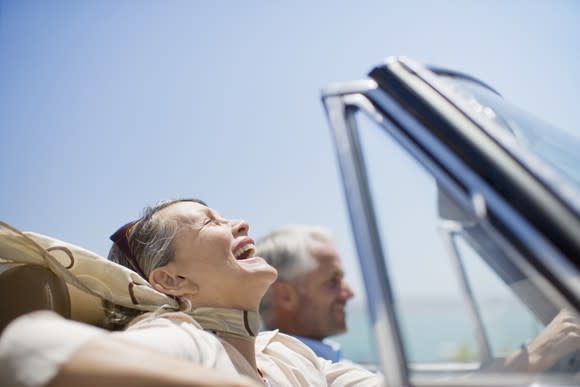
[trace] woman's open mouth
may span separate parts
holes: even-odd
[[[237,261],[238,260],[244,260],[253,257],[256,252],[256,250],[255,246],[253,242],[254,241],[249,238],[248,239],[243,241],[239,244],[238,244],[233,253]]]

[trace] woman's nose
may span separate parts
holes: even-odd
[[[247,221],[245,220],[234,220],[233,223],[234,223],[233,228],[233,234],[237,236],[238,235],[247,235],[247,234],[249,230],[249,225]]]

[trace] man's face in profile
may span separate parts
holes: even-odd
[[[297,317],[298,323],[301,327],[302,336],[319,339],[346,332],[346,321],[345,306],[347,301],[354,296],[353,291],[344,279],[344,272],[338,253],[333,245],[327,242],[317,241],[311,241],[308,249],[317,263],[317,267],[296,283],[296,288],[299,298]]]

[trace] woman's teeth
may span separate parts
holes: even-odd
[[[255,255],[256,250],[254,244],[248,243],[234,251],[234,255],[237,260],[242,260],[247,259]]]

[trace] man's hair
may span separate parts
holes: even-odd
[[[312,241],[318,241],[332,243],[332,235],[328,229],[319,226],[299,225],[290,225],[272,232],[262,238],[256,243],[257,255],[263,258],[278,271],[278,277],[277,281],[287,282],[295,280],[316,268],[317,263],[309,250],[310,245]],[[273,317],[273,304],[272,287],[271,287],[264,296],[260,306],[260,312],[262,320],[266,328],[271,328]]]

